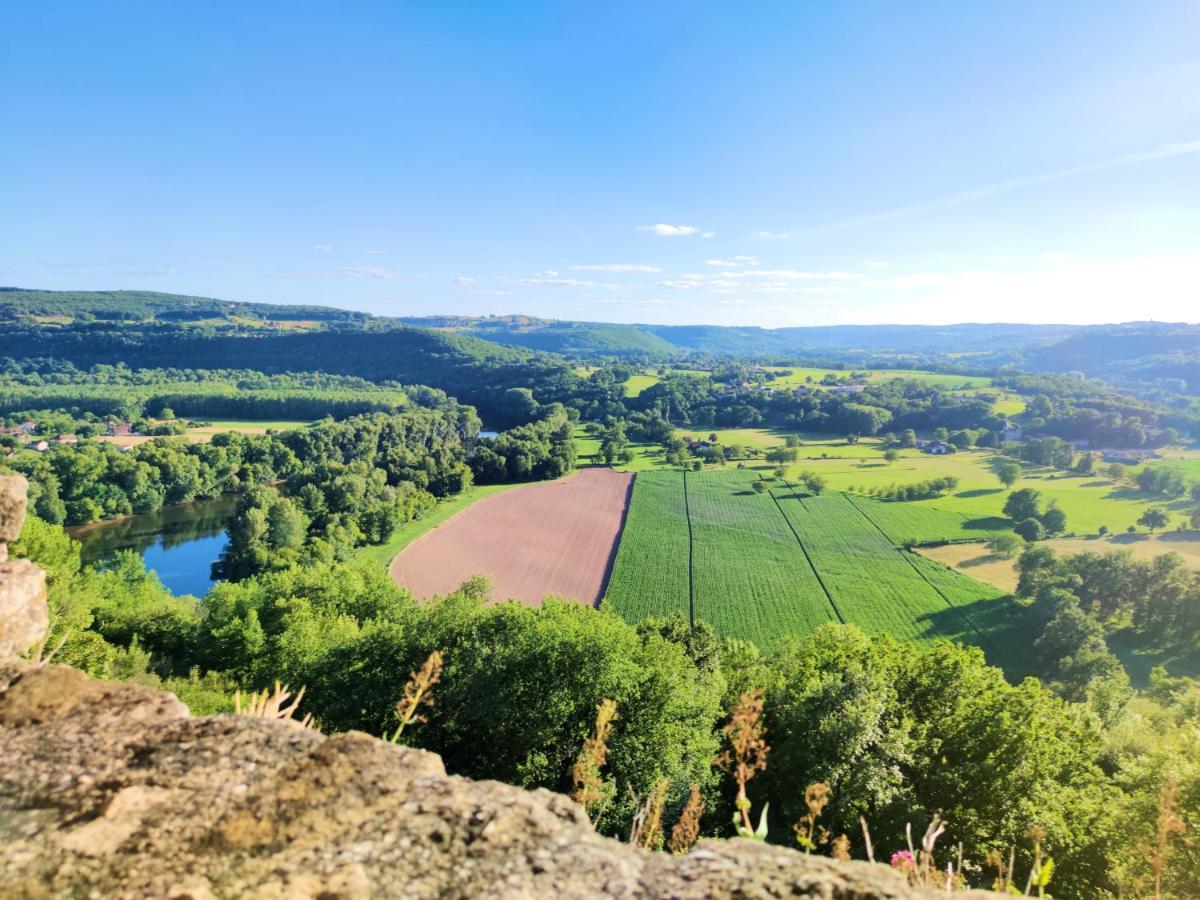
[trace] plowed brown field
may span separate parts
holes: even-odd
[[[483,573],[492,578],[495,600],[515,599],[536,606],[549,593],[595,606],[602,594],[619,538],[634,476],[604,468],[585,469],[565,479],[512,489],[479,501],[406,547],[391,563],[390,574],[397,583],[410,589],[418,599],[451,592],[472,575]]]

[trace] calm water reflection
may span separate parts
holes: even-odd
[[[166,587],[174,593],[201,596],[212,586],[211,565],[217,560],[228,541],[225,525],[236,507],[236,497],[228,496],[169,507],[154,513],[139,515],[109,523],[70,528],[67,532],[82,543],[83,563],[95,563],[110,558],[119,550],[133,550],[142,556],[147,569],[155,571]]]

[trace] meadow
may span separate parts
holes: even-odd
[[[913,380],[926,384],[951,389],[974,389],[990,387],[992,382],[989,377],[940,373],[918,370],[896,369],[831,369],[796,366],[763,366],[766,372],[781,373],[777,377],[766,382],[766,386],[778,389],[794,388],[803,385],[819,387],[820,380],[829,375],[839,378],[847,377],[853,372],[865,373],[868,383],[875,383],[899,378]]]
[[[828,621],[852,622],[870,632],[919,641],[950,639],[983,647],[990,659],[1012,671],[1021,671],[1012,635],[1005,630],[1015,616],[1004,592],[972,580],[944,566],[900,549],[901,540],[932,529],[927,513],[917,512],[906,526],[901,505],[831,492],[812,497],[785,480],[766,479],[766,490],[755,491],[753,483],[764,478],[760,471],[731,467],[686,474],[674,469],[637,475],[628,516],[604,603],[630,621],[677,610],[711,624],[721,636],[749,639],[768,646],[789,634],[803,634]]]

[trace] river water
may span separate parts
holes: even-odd
[[[172,593],[203,596],[213,584],[211,568],[228,542],[226,525],[236,506],[236,496],[227,495],[212,499],[166,507],[156,512],[138,515],[114,521],[69,528],[68,533],[82,544],[82,559],[85,564],[94,564],[113,557],[119,550],[132,550],[141,555],[148,570],[153,570]]]

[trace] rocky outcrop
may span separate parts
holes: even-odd
[[[25,515],[27,484],[23,477],[0,477],[0,658],[21,654],[45,640],[48,626],[45,575],[27,560],[9,559],[7,545],[18,538]]]
[[[492,897],[758,898],[785,897],[870,900],[923,897],[887,866],[838,862],[744,840],[703,842],[685,858],[642,851],[597,835],[577,806],[563,795],[447,776],[438,756],[353,733],[327,737],[291,721],[239,716],[193,718],[174,696],[138,686],[96,681],[69,667],[37,665],[11,657],[0,661],[0,896],[7,898],[93,897],[241,898]]]

